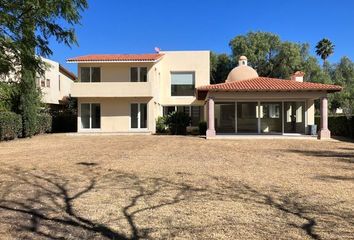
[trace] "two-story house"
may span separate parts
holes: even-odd
[[[197,126],[200,121],[204,119],[204,101],[195,99],[196,87],[210,84],[210,51],[166,51],[151,54],[117,54],[80,56],[68,59],[68,63],[78,63],[78,82],[72,84],[71,95],[78,98],[78,132],[91,132],[154,133],[158,116],[165,115],[173,111],[183,111],[191,116],[191,126]]]
[[[71,88],[72,83],[76,80],[76,76],[57,62],[46,58],[40,57],[45,64],[45,70],[43,75],[38,75],[36,79],[36,86],[41,89],[42,97],[42,102],[46,104],[52,108],[57,108],[62,102],[66,97],[70,96]],[[11,72],[7,75],[0,75],[0,81],[5,82],[11,82],[16,83],[21,81],[20,70],[20,66],[16,66],[16,72]]]
[[[46,70],[43,76],[38,76],[36,84],[41,89],[42,95],[42,101],[47,104],[51,107],[54,108],[58,106],[70,95],[72,83],[76,80],[76,76],[57,62],[50,60],[51,59],[41,58],[46,64]]]

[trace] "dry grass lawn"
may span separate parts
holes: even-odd
[[[0,239],[234,239],[354,239],[354,143],[339,141],[289,140],[206,140],[194,137],[148,136],[83,136],[46,135],[27,139],[0,143]]]

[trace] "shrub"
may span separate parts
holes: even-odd
[[[15,113],[11,112],[0,112],[0,141],[5,140],[9,140],[14,139],[20,136],[21,136],[22,128],[22,123],[21,116]]]
[[[202,121],[200,122],[199,123],[198,127],[199,131],[199,135],[205,135],[207,130],[207,122],[203,121]]]
[[[35,134],[41,134],[51,132],[52,124],[52,116],[47,113],[41,113],[37,115],[37,119],[35,128],[36,128]]]
[[[166,117],[165,124],[167,125],[169,130],[171,134],[176,135],[186,135],[187,131],[187,127],[190,123],[190,119],[189,115],[183,112],[172,112]]]
[[[165,117],[159,116],[157,120],[156,121],[156,133],[165,133],[167,132],[167,128],[165,123],[166,119]]]
[[[331,116],[329,117],[328,118],[328,127],[331,132],[331,135],[336,136],[349,137],[353,138],[354,128],[354,116],[349,119],[347,117],[343,116]],[[318,126],[318,130],[320,130],[320,117],[315,117],[315,121]]]

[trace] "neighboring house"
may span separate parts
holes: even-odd
[[[43,76],[37,76],[36,81],[36,85],[41,89],[42,95],[42,101],[47,104],[51,107],[56,107],[62,103],[65,98],[69,96],[71,91],[71,86],[73,82],[77,79],[75,75],[56,62],[42,57],[42,61],[46,63],[46,68],[45,72]],[[9,82],[19,82],[21,78],[19,72],[21,68],[17,66],[16,73],[12,72],[7,76],[0,76],[0,81]]]
[[[259,77],[256,71],[247,65],[247,57],[241,56],[239,60],[239,66],[233,69],[229,74],[225,83],[203,86],[197,88],[197,99],[206,101],[207,105],[207,116],[208,123],[207,138],[213,138],[218,134],[309,134],[309,126],[314,125],[314,114],[315,110],[314,103],[314,99],[320,99],[321,103],[321,124],[319,134],[320,139],[331,137],[328,128],[328,103],[327,94],[342,90],[340,86],[307,82],[303,82],[304,72],[297,72],[288,80],[263,77]]]
[[[43,61],[47,64],[47,68],[45,72],[44,76],[38,77],[36,82],[37,86],[41,88],[42,94],[42,101],[52,107],[56,107],[58,105],[62,104],[65,99],[70,96],[71,88],[72,83],[76,80],[76,76],[57,62],[48,59],[42,58]]]
[[[68,63],[78,63],[78,71],[79,81],[72,85],[71,95],[78,98],[78,132],[105,132],[138,133],[154,133],[156,128],[156,119],[160,116],[165,115],[176,110],[186,112],[191,118],[191,126],[198,126],[198,123],[204,119],[204,101],[195,99],[195,88],[205,85],[210,84],[210,51],[165,51],[152,54],[124,54],[90,55],[68,59]]]

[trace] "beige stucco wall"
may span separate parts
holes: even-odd
[[[37,85],[41,88],[42,94],[42,98],[43,102],[50,104],[59,104],[59,100],[62,100],[65,96],[69,96],[69,95],[71,91],[71,86],[73,82],[71,79],[59,71],[59,64],[56,62],[48,59],[42,58],[43,61],[48,65],[44,75],[44,79],[50,79],[50,87],[41,87],[40,82],[41,77],[40,76],[37,80]],[[60,80],[60,90],[59,87],[59,78]]]
[[[210,84],[210,67],[209,63],[210,51],[167,51],[162,53],[165,55],[158,61],[153,63],[139,62],[141,63],[78,63],[78,76],[80,81],[80,73],[81,67],[101,67],[101,83],[94,83],[88,87],[89,83],[74,83],[72,91],[73,96],[79,97],[79,103],[101,103],[101,132],[123,132],[132,131],[130,128],[130,103],[135,102],[148,102],[148,131],[155,132],[155,122],[158,116],[162,115],[162,107],[174,105],[199,105],[203,106],[204,101],[197,101],[195,97],[171,97],[171,72],[178,71],[191,71],[195,72],[195,87]],[[148,83],[130,83],[130,67],[147,67],[148,71]],[[93,131],[91,130],[81,130],[80,108],[79,106],[78,131]],[[140,89],[149,87],[151,89]]]
[[[163,105],[203,105],[202,101],[197,101],[195,97],[175,97],[171,96],[171,72],[188,71],[195,72],[195,87],[197,87],[210,84],[210,51],[168,51],[160,53],[165,54],[161,62],[159,67],[160,79],[160,91],[161,97],[159,102]]]
[[[119,132],[142,131],[148,131],[154,134],[155,130],[155,105],[154,101],[150,98],[78,98],[78,132],[90,132],[94,131],[105,132]],[[86,129],[82,129],[81,124],[81,103],[99,103],[101,107],[101,129],[97,130]],[[147,118],[147,124],[148,128],[144,130],[130,128],[130,103],[147,103],[147,109],[148,113]]]

